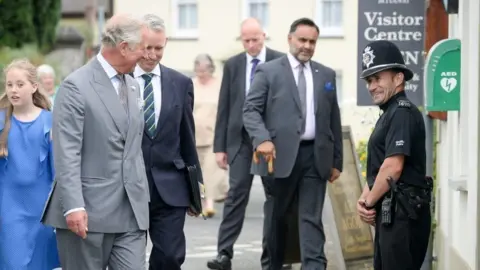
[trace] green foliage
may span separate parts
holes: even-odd
[[[5,67],[7,65],[15,59],[22,58],[26,58],[30,61],[36,66],[43,64],[47,64],[51,65],[55,70],[58,65],[55,63],[45,61],[44,55],[37,49],[36,45],[27,45],[19,49],[13,49],[5,47],[0,49],[0,68],[2,73],[0,77],[0,93],[3,93],[4,89],[4,77],[3,70]]]
[[[35,0],[34,3],[35,12],[33,14],[33,19],[36,29],[36,38],[38,46],[41,51],[47,51],[52,48],[55,42],[56,36],[56,27],[60,20],[61,16],[61,0]]]
[[[363,140],[359,141],[356,147],[356,150],[360,164],[360,169],[363,181],[366,181],[366,171],[367,151],[367,141]]]
[[[20,47],[26,43],[31,43],[36,41],[35,29],[32,17],[34,12],[32,0],[18,0],[14,1],[2,1],[0,4],[0,47],[6,46],[16,48]]]
[[[61,0],[10,0],[10,1],[0,1],[0,47],[20,48],[27,44],[37,44],[41,51],[47,51],[51,48],[55,41],[56,27],[60,19],[61,7]]]

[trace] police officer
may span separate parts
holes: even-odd
[[[414,77],[412,71],[407,68],[398,47],[389,41],[374,41],[364,48],[362,59],[362,71],[361,78],[365,80],[374,104],[379,106],[382,112],[369,139],[367,151],[367,183],[357,204],[357,210],[361,220],[375,227],[375,243],[374,270],[417,270],[421,268],[427,248],[429,239],[431,222],[430,206],[431,179],[426,177],[425,127],[422,115],[416,106],[410,102],[405,93],[405,83]]]

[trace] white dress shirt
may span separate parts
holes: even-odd
[[[264,46],[257,57],[254,57],[246,53],[246,59],[247,63],[246,64],[246,94],[249,92],[251,79],[251,72],[253,65],[252,60],[255,59],[255,58],[260,60],[257,66],[261,64],[266,62],[266,47]]]
[[[102,67],[105,71],[113,86],[118,94],[119,92],[120,83],[121,83],[117,76],[118,72],[108,63],[101,53],[100,53],[98,54],[97,55],[97,59],[100,63]]]
[[[102,67],[106,73],[108,78],[109,78],[117,94],[119,93],[120,80],[116,76],[118,73],[106,60],[100,52],[96,57]],[[84,211],[85,209],[84,207],[80,207],[78,208],[74,208],[64,213],[64,217],[70,214],[71,213],[79,211]]]
[[[314,92],[313,77],[310,62],[306,62],[304,66],[304,72],[306,83],[306,108],[305,131],[301,136],[301,140],[313,140],[315,137],[315,123],[314,100]],[[289,53],[287,55],[295,80],[295,81],[298,86],[298,81],[299,73],[300,69],[299,68],[301,64],[294,56]]]
[[[154,100],[155,125],[157,124],[160,116],[162,100],[162,87],[160,78],[161,74],[159,64],[149,73],[153,73],[152,81]],[[143,97],[144,92],[145,82],[142,75],[147,73],[142,68],[137,65],[133,73],[135,79],[136,79],[140,86],[141,91],[140,92],[140,97],[143,102],[144,96]]]

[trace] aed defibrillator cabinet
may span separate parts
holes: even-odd
[[[438,42],[433,46],[428,54],[424,71],[424,80],[425,106],[427,111],[460,111],[461,71],[461,41],[458,39],[446,39]]]

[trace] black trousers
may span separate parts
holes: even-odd
[[[431,228],[431,216],[429,207],[426,204],[419,212],[419,218],[415,220],[410,219],[397,203],[393,218],[393,223],[387,226],[381,224],[381,212],[378,207],[377,211],[375,233],[375,243],[374,266],[374,270],[419,270],[423,263],[427,251]]]
[[[218,253],[233,259],[234,253],[233,247],[242,230],[254,175],[250,174],[250,168],[252,160],[253,152],[251,144],[246,142],[248,135],[243,134],[245,138],[236,157],[229,166],[229,189],[227,197],[224,203],[223,217],[219,228],[218,239]],[[268,183],[270,179],[263,177],[262,181],[264,188],[266,199],[264,206],[264,217],[263,230],[261,264],[263,269],[268,269],[269,259],[269,254],[267,248],[267,235],[270,230],[272,201]]]

